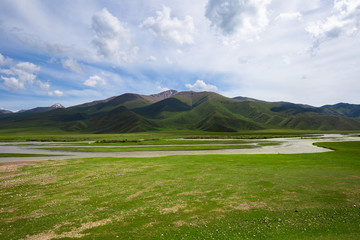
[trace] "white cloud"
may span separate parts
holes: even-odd
[[[193,44],[194,40],[193,36],[195,33],[195,28],[192,16],[187,16],[182,21],[175,17],[171,19],[171,9],[165,6],[164,5],[162,11],[156,11],[157,16],[156,19],[152,17],[147,18],[140,26],[141,27],[148,28],[154,35],[162,38],[167,41],[180,45],[189,44]]]
[[[212,26],[220,30],[223,35],[227,37],[232,37],[231,41],[246,40],[252,40],[257,39],[263,30],[269,23],[267,8],[267,6],[272,0],[209,0],[206,9],[205,15],[210,21]]]
[[[37,83],[41,89],[46,91],[49,90],[50,86],[50,84],[47,80],[47,82],[43,82],[39,80],[38,79]]]
[[[7,77],[1,76],[4,81],[5,86],[11,91],[15,91],[19,89],[24,89],[26,84],[32,85],[33,84],[35,79],[36,79],[36,72],[40,71],[40,67],[35,65],[35,64],[27,62],[22,62],[18,63],[14,66],[12,66],[8,69],[0,69],[0,74],[3,74],[9,76]]]
[[[158,90],[162,92],[170,90],[170,89],[165,87],[157,86],[157,90]]]
[[[337,38],[343,35],[350,36],[354,35],[359,32],[360,20],[360,0],[334,0],[333,14],[332,15],[321,21],[311,23],[306,27],[306,31],[312,35],[313,39],[313,45],[311,50],[315,50],[324,42],[328,40]]]
[[[188,90],[197,91],[216,91],[218,88],[215,86],[210,84],[206,84],[203,80],[197,80],[193,85],[191,84],[186,84],[185,86],[190,89]]]
[[[53,91],[49,91],[48,94],[49,96],[53,96],[60,97],[64,95],[65,94],[61,91],[59,90],[55,90]]]
[[[0,53],[0,66],[3,65],[4,65],[5,61],[5,60],[4,56]]]
[[[291,62],[291,58],[288,56],[284,56],[282,57],[282,61],[285,65],[289,65],[293,62]]]
[[[157,58],[153,56],[149,56],[147,59],[147,61],[152,62],[156,61],[157,59]]]
[[[11,64],[12,61],[11,58],[5,57],[0,53],[0,66],[5,65]]]
[[[20,89],[24,89],[24,83],[18,80],[17,78],[13,77],[9,77],[9,78],[1,76],[1,78],[4,80],[4,84],[5,86],[8,90],[13,92]]]
[[[92,76],[84,82],[84,85],[91,87],[94,87],[99,84],[104,85],[106,84],[106,81],[100,77],[96,75],[94,75]]]
[[[73,72],[81,74],[83,71],[81,67],[76,60],[72,59],[73,58],[68,58],[67,60],[63,59],[61,60],[63,68],[71,70]]]
[[[169,57],[166,57],[165,60],[167,63],[171,65],[172,63],[173,65],[173,63]]]
[[[127,62],[132,62],[139,51],[138,47],[132,45],[132,42],[130,30],[114,16],[105,8],[100,11],[95,13],[92,19],[92,29],[94,30],[95,34],[92,42],[97,49],[98,54],[110,60],[116,60],[118,64],[122,61]]]
[[[278,15],[275,19],[276,20],[283,21],[300,20],[302,16],[302,14],[298,12],[293,12],[289,13],[282,13]]]
[[[31,84],[32,84],[36,77],[35,73],[39,71],[40,71],[40,67],[35,65],[35,64],[27,62],[21,62],[10,68],[10,75],[14,75],[18,77],[20,81],[27,82]]]

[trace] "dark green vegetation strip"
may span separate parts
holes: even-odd
[[[345,142],[343,143],[322,143],[318,145],[337,149],[333,152],[310,154],[278,155],[239,155],[177,156],[141,159],[96,158],[38,162],[5,172],[11,166],[1,166],[0,181],[0,239],[19,239],[29,237],[33,239],[69,238],[92,239],[360,239],[360,142]]]
[[[250,141],[248,140],[214,140],[188,140],[184,139],[180,140],[164,139],[159,139],[155,140],[151,139],[153,140],[140,140],[136,141],[118,140],[107,140],[91,143],[76,143],[72,142],[66,143],[54,143],[54,145],[61,145],[90,146],[100,146],[117,145],[122,146],[143,145],[170,145],[191,144],[237,144],[250,143]]]
[[[51,155],[35,154],[26,154],[10,153],[0,153],[0,158],[3,157],[40,157],[55,156],[61,156],[59,155]]]

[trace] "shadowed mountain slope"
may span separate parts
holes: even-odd
[[[5,114],[14,113],[11,111],[3,109],[0,109],[0,114]]]

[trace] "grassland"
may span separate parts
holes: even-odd
[[[77,159],[39,162],[22,165],[0,165],[0,239],[49,239],[53,238],[66,239],[72,238],[89,239],[360,239],[360,142],[344,142],[342,143],[317,143],[317,145],[334,149],[334,152],[311,154],[273,155],[230,155],[176,156],[156,158],[134,158],[128,159],[106,158]]]

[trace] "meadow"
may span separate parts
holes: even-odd
[[[32,162],[4,163],[0,165],[0,239],[204,239],[360,239],[360,142],[343,142],[341,143],[317,143],[317,145],[335,150],[331,152],[311,154],[230,155],[173,156],[153,158],[95,158]],[[122,138],[98,136],[96,141],[130,139],[151,139],[150,135],[129,135]],[[260,133],[253,138],[272,136],[277,134]],[[159,139],[169,138],[174,139],[175,134],[170,136],[165,134],[165,137],[157,135]],[[82,136],[73,137],[77,139],[86,138]],[[57,140],[64,137],[56,136]]]

